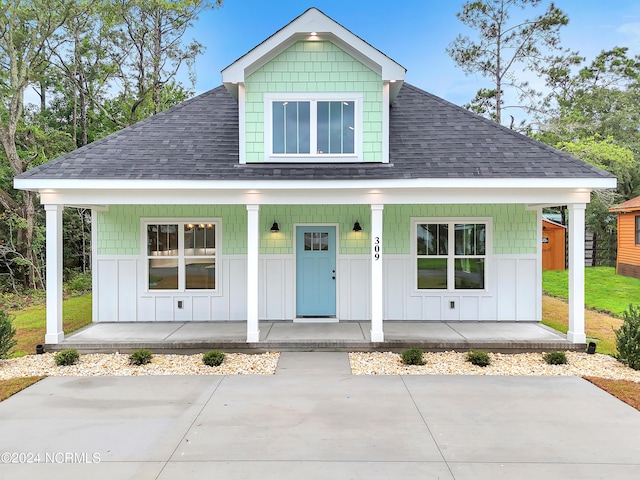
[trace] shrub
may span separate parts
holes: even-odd
[[[71,292],[76,294],[91,291],[92,287],[92,280],[90,272],[75,272],[68,281],[66,285]]]
[[[79,352],[75,349],[65,349],[55,354],[54,358],[56,365],[61,366],[66,366],[73,365],[77,363],[79,359]]]
[[[401,358],[404,365],[424,365],[425,363],[423,359],[423,353],[420,349],[416,348],[405,349],[401,354]]]
[[[640,370],[640,308],[636,307],[631,303],[628,310],[623,311],[623,323],[621,327],[615,331],[616,341],[616,345],[618,352],[617,359],[621,362],[636,370]]]
[[[476,366],[485,367],[491,364],[491,360],[489,355],[487,352],[476,350],[470,350],[466,356],[466,360]]]
[[[137,366],[144,365],[150,363],[153,357],[153,353],[149,350],[145,349],[140,349],[131,353],[129,357],[129,363],[133,365],[139,365]]]
[[[547,352],[543,354],[543,358],[546,363],[550,365],[563,365],[568,363],[567,357],[565,352],[559,351],[550,351],[552,352]]]
[[[204,354],[202,359],[204,364],[210,366],[220,366],[223,362],[225,358],[225,353],[219,350],[213,350]]]
[[[17,341],[14,338],[16,331],[15,327],[13,326],[12,319],[6,311],[0,309],[0,360],[8,357],[12,348],[16,345]]]

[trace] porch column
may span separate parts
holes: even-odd
[[[371,207],[371,342],[384,342],[383,323],[383,271],[382,267],[383,223],[383,205],[379,204],[372,204]]]
[[[258,274],[259,270],[259,205],[246,205],[247,211],[247,306],[247,343],[254,343],[259,342],[260,337],[258,316],[259,288]]]
[[[569,321],[567,339],[573,343],[586,343],[584,312],[585,252],[584,244],[585,240],[585,216],[586,204],[568,204],[569,212]]]
[[[57,344],[63,342],[64,336],[62,322],[62,305],[63,297],[62,292],[63,272],[62,225],[63,205],[45,205],[46,217],[46,325],[45,344]]]

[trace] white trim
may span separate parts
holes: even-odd
[[[239,164],[246,164],[246,93],[244,84],[237,84],[238,92],[238,110],[239,132]]]
[[[310,190],[383,190],[392,189],[405,190],[420,189],[465,190],[469,189],[488,190],[498,189],[534,191],[538,189],[548,190],[561,189],[575,189],[577,193],[590,193],[591,189],[616,188],[616,178],[499,178],[489,179],[467,178],[426,178],[404,179],[334,179],[329,182],[325,180],[261,180],[257,179],[239,180],[166,180],[144,179],[47,179],[15,178],[14,183],[15,189],[37,190],[44,195],[55,193],[56,190],[77,190],[140,191],[157,190],[166,191],[195,190],[211,190],[290,191],[299,189]],[[554,204],[544,199],[533,197],[525,204]],[[90,202],[94,203],[110,203],[108,202]]]
[[[144,287],[141,291],[141,295],[149,295],[153,296],[179,293],[184,294],[207,294],[215,296],[222,295],[220,280],[222,241],[222,219],[218,217],[140,217],[140,257],[143,262]],[[178,224],[178,255],[169,257],[178,259],[178,288],[168,290],[150,289],[148,284],[149,274],[149,261],[150,257],[147,253],[147,226],[153,224]],[[189,223],[208,224],[215,224],[215,255],[206,257],[215,259],[215,289],[186,289],[186,261],[189,257],[184,254],[184,226]],[[204,258],[204,256],[196,256],[192,258]]]
[[[542,319],[542,260],[543,252],[542,247],[543,229],[542,222],[543,218],[542,213],[543,208],[540,207],[536,210],[537,214],[537,235],[536,262],[537,266],[536,273],[536,319],[540,322]]]
[[[263,97],[264,107],[264,152],[265,162],[274,163],[299,163],[336,163],[345,162],[350,163],[363,161],[363,132],[364,124],[363,120],[364,102],[364,94],[347,92],[342,93],[301,93],[265,93]],[[272,126],[273,114],[273,103],[277,101],[310,102],[310,154],[273,154],[273,130]],[[319,101],[354,102],[354,154],[324,154],[312,153],[317,151],[317,105]]]
[[[486,224],[485,255],[476,255],[472,256],[455,254],[455,230],[450,228],[448,232],[448,253],[445,257],[449,260],[453,260],[457,257],[485,258],[484,285],[484,289],[455,289],[455,261],[447,261],[447,289],[418,289],[417,284],[417,274],[414,278],[414,283],[412,289],[411,296],[433,295],[438,293],[449,294],[463,294],[471,292],[476,292],[479,294],[488,294],[492,292],[489,283],[491,276],[493,249],[493,217],[447,217],[410,217],[410,224],[411,231],[410,236],[410,251],[413,259],[417,259],[417,225],[430,223],[449,224],[482,224]],[[445,256],[436,256],[437,259]]]
[[[247,343],[255,343],[260,341],[259,318],[259,271],[260,227],[259,216],[260,206],[253,204],[247,204],[247,253],[246,257],[247,269]]]
[[[98,283],[98,213],[95,209],[91,209],[91,266],[92,288],[92,317],[94,323],[99,319],[98,300],[100,287]]]
[[[370,333],[372,342],[384,342],[383,322],[384,308],[383,299],[384,295],[383,276],[383,247],[384,243],[383,234],[383,204],[371,204],[371,250],[370,254],[371,264],[371,328]]]
[[[373,70],[381,74],[383,80],[397,80],[400,84],[405,78],[406,69],[315,8],[311,8],[303,14],[278,31],[230,65],[222,70],[223,83],[232,91],[234,82],[243,82],[246,77],[298,41],[303,40],[321,40],[330,41]],[[317,32],[316,36],[311,37],[310,32]]]
[[[585,302],[584,292],[585,272],[584,252],[585,250],[585,218],[586,204],[569,204],[569,289],[568,293],[569,307],[569,322],[567,335],[567,339],[574,343],[586,343],[584,306]]]
[[[389,126],[390,122],[389,118],[390,110],[390,87],[389,82],[385,81],[383,84],[382,94],[383,98],[382,107],[382,163],[389,163]]]
[[[45,344],[60,344],[64,339],[62,316],[63,286],[63,238],[62,234],[63,220],[63,205],[45,205],[46,221],[46,315],[46,325]]]

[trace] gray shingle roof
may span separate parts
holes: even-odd
[[[404,84],[390,111],[390,164],[238,164],[238,106],[229,93],[221,86],[147,119],[20,175],[21,179],[107,179],[120,180],[141,179],[188,180],[321,179],[486,178],[604,178],[612,176],[577,159],[481,117],[410,85]]]

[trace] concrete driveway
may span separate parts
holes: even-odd
[[[197,479],[397,479],[410,474],[413,478],[449,480],[640,479],[640,413],[584,380],[575,377],[353,376],[343,373],[314,374],[308,367],[304,374],[288,368],[273,376],[57,377],[44,380],[0,404],[0,479]]]

